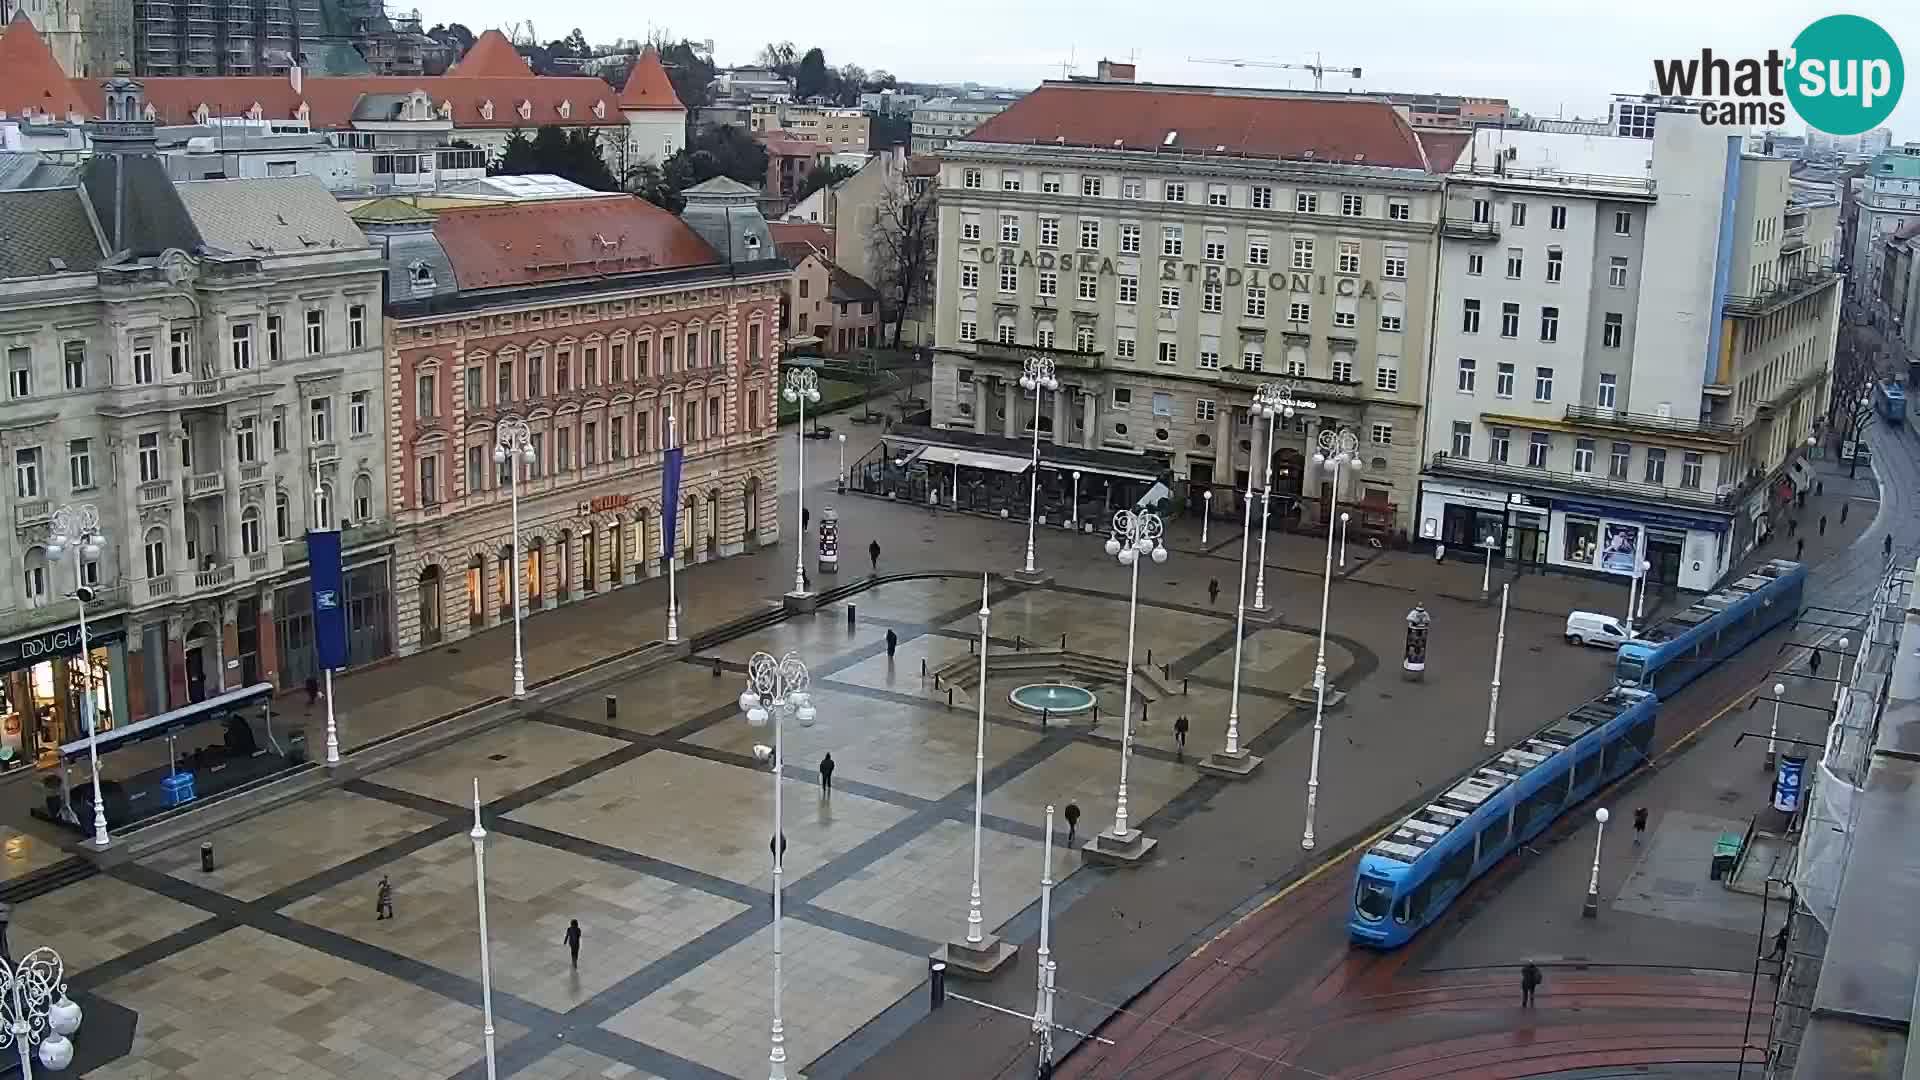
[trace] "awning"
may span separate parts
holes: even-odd
[[[98,734],[98,751],[102,754],[149,739],[172,734],[201,722],[224,718],[235,709],[264,704],[273,694],[272,683],[262,682],[245,688],[229,691],[173,711]],[[88,756],[90,739],[84,737],[61,745],[61,761],[69,763]]]
[[[987,452],[940,446],[927,446],[919,456],[919,460],[1014,474],[1024,473],[1031,467],[1031,460]]]

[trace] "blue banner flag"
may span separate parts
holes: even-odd
[[[348,663],[348,629],[344,604],[341,535],[338,530],[308,531],[307,536],[314,631],[315,654],[320,668],[330,670],[345,668]]]
[[[674,557],[677,530],[679,497],[683,454],[682,448],[676,447],[665,451],[662,514],[664,520],[663,541],[663,555],[670,560]]]

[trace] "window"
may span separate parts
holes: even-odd
[[[1144,198],[1144,182],[1136,178],[1123,179],[1122,198],[1138,200]]]
[[[1018,291],[1018,273],[1017,266],[1002,264],[1000,268],[1000,279],[999,288],[1001,292],[1013,293]]]
[[[1393,442],[1393,428],[1391,424],[1377,423],[1371,425],[1370,435],[1372,444],[1378,446],[1390,446]]]
[[[1184,238],[1182,225],[1163,226],[1163,256],[1170,257],[1177,257],[1182,255]]]
[[[1262,371],[1264,362],[1263,343],[1255,341],[1247,343],[1243,346],[1241,365],[1243,370],[1258,373]]]
[[[1142,246],[1142,227],[1137,224],[1121,224],[1119,235],[1119,249],[1122,254],[1139,254]]]
[[[236,459],[242,464],[256,464],[258,460],[256,423],[252,417],[239,419],[235,429],[235,437]]]
[[[1007,345],[1012,345],[1016,343],[1016,330],[1012,319],[1002,319],[997,326],[997,339],[1000,344]]]
[[[1460,358],[1458,362],[1457,377],[1457,392],[1470,394],[1475,392],[1477,375],[1477,363],[1475,359],[1469,358]]]
[[[1550,283],[1557,283],[1562,281],[1564,268],[1563,253],[1560,249],[1548,249],[1546,265],[1546,280]]]
[[[1331,362],[1331,375],[1332,381],[1343,383],[1351,383],[1355,381],[1353,375],[1353,364],[1350,354],[1336,353]]]
[[[465,408],[469,411],[477,411],[484,407],[484,370],[478,365],[467,367],[463,373],[463,400]]]
[[[275,496],[275,511],[276,537],[283,541],[289,539],[292,534],[292,526],[290,508],[290,499],[288,493],[283,490],[278,490]]]
[[[416,415],[423,419],[431,419],[436,415],[437,405],[437,380],[433,372],[421,372],[416,375]]]
[[[1496,396],[1503,398],[1511,398],[1514,393],[1515,374],[1516,368],[1515,364],[1510,362],[1499,362],[1496,367]]]
[[[1550,207],[1550,228],[1556,230],[1565,230],[1567,221],[1567,206],[1557,204]]]
[[[1452,423],[1452,456],[1464,458],[1471,456],[1471,438],[1472,426],[1470,422],[1456,421]]]
[[[1127,411],[1130,407],[1132,396],[1131,388],[1117,387],[1112,390],[1111,403],[1111,408],[1117,411]]]
[[[151,339],[138,339],[132,345],[132,382],[137,385],[148,385],[155,382],[154,351]]]
[[[1052,216],[1041,216],[1039,220],[1039,245],[1043,247],[1057,247],[1059,243],[1060,222],[1058,217]]]
[[[1265,319],[1266,315],[1266,289],[1260,286],[1248,285],[1245,291],[1245,315],[1249,318]]]
[[[1628,258],[1621,256],[1610,257],[1608,282],[1609,286],[1615,288],[1623,288],[1627,287],[1628,263]]]
[[[370,521],[373,516],[373,489],[371,476],[365,473],[360,473],[355,477],[353,492],[353,520],[358,521]],[[438,460],[437,455],[433,460],[436,473]],[[437,482],[434,489],[437,495],[438,488]]]
[[[1158,343],[1158,363],[1165,365],[1172,365],[1178,363],[1178,350],[1176,342],[1163,340]]]
[[[1343,194],[1341,200],[1341,216],[1358,217],[1364,215],[1364,196],[1356,194]]]
[[[1081,183],[1082,195],[1086,197],[1100,197],[1103,193],[1103,179],[1099,177],[1083,177]]]
[[[1621,347],[1623,335],[1623,314],[1610,312],[1604,315],[1603,324],[1602,346],[1608,348],[1617,348]]]
[[[514,374],[512,360],[502,359],[496,364],[496,389],[495,404],[496,408],[504,407],[513,400]]]
[[[1304,348],[1296,346],[1289,348],[1284,366],[1286,376],[1303,377],[1307,375],[1307,365]]]
[[[1649,484],[1664,484],[1664,476],[1667,453],[1666,449],[1655,447],[1647,450],[1645,459],[1644,474],[1645,482]]]
[[[1472,222],[1482,224],[1490,224],[1492,220],[1492,205],[1490,201],[1485,199],[1474,199],[1472,205]]]
[[[169,333],[169,346],[170,374],[176,376],[189,374],[191,370],[192,349],[193,341],[191,329],[181,328],[172,328]]]
[[[981,226],[977,217],[969,215],[963,219],[962,228],[962,241],[976,242],[981,239]]]
[[[1207,313],[1221,313],[1223,309],[1223,287],[1220,281],[1216,279],[1203,282],[1203,311]]]
[[[154,431],[137,435],[137,460],[140,483],[150,483],[161,479],[161,457],[159,445],[160,435]]]
[[[1115,355],[1117,359],[1132,361],[1137,358],[1137,342],[1130,332],[1116,333],[1115,346]]]
[[[1407,275],[1407,248],[1402,245],[1388,245],[1383,251],[1383,262],[1382,277],[1386,279],[1403,280]]]
[[[1318,212],[1318,193],[1302,191],[1296,193],[1296,213],[1305,213],[1309,214]]]
[[[316,398],[309,401],[308,407],[309,419],[309,442],[314,445],[325,444],[332,441],[331,406],[331,398]]]
[[[1054,328],[1049,324],[1044,324],[1036,328],[1035,335],[1035,345],[1044,349],[1052,349],[1054,345]]]
[[[1333,326],[1337,328],[1351,328],[1357,326],[1357,310],[1354,299],[1350,297],[1336,297],[1332,321]]]
[[[1536,367],[1536,376],[1534,392],[1534,400],[1538,402],[1550,402],[1553,398],[1553,387],[1554,373],[1552,367]]]
[[[1207,191],[1207,205],[1214,207],[1225,207],[1229,205],[1229,191],[1225,184],[1209,184]]]
[[[1136,304],[1138,299],[1138,277],[1122,276],[1118,280],[1118,301],[1123,304]]]
[[[283,329],[283,321],[280,315],[269,315],[266,320],[267,346],[267,355],[270,363],[277,363],[282,359],[283,355],[282,333]]]
[[[1516,227],[1522,227],[1526,225],[1527,205],[1524,201],[1516,201],[1511,204],[1510,210],[1511,216],[1511,224]]]
[[[1615,407],[1617,387],[1617,376],[1610,373],[1599,375],[1597,398],[1597,406],[1610,409]]]
[[[32,391],[32,374],[31,351],[26,348],[16,347],[8,350],[8,367],[10,396],[16,399],[28,397]]]
[[[1043,270],[1038,273],[1037,295],[1042,298],[1054,298],[1057,294],[1057,273],[1049,270]]]
[[[623,384],[626,380],[625,367],[625,355],[626,347],[624,342],[612,342],[609,348],[608,375],[609,384],[617,386]],[[757,361],[757,355],[750,358]]]
[[[237,371],[250,369],[253,363],[251,329],[251,323],[233,323],[229,328],[230,338],[230,356],[232,368]]]
[[[1463,299],[1462,333],[1478,333],[1480,328],[1481,306],[1479,299]]]
[[[243,510],[240,523],[242,553],[248,555],[258,555],[263,548],[262,525],[259,507],[249,505]]]
[[[1398,356],[1383,354],[1377,357],[1375,389],[1387,392],[1397,392],[1398,384]]]
[[[1020,238],[1020,226],[1017,216],[1011,215],[1002,215],[1000,220],[1001,224],[1000,230],[1001,242],[1010,244],[1018,243]]]
[[[1296,270],[1311,270],[1314,264],[1315,244],[1314,240],[1309,237],[1294,238],[1293,245],[1292,268]]]
[[[1503,303],[1501,321],[1501,336],[1505,338],[1517,338],[1519,329],[1520,311],[1518,303]]]
[[[1551,449],[1551,438],[1547,433],[1536,432],[1531,434],[1528,447],[1528,456],[1527,463],[1529,467],[1543,469],[1547,467]]]
[[[1185,183],[1169,181],[1163,184],[1163,201],[1170,203],[1186,203],[1186,187]]]
[[[350,429],[353,435],[360,436],[368,434],[370,429],[370,416],[371,396],[369,391],[355,391],[350,398]],[[327,441],[317,437],[315,441]]]
[[[1078,277],[1076,299],[1084,301],[1098,301],[1098,277],[1090,274],[1083,274]]]
[[[1274,192],[1272,187],[1255,185],[1250,190],[1250,206],[1255,209],[1272,210],[1274,203]]]
[[[428,455],[418,459],[417,481],[419,506],[436,506],[440,501],[439,476],[439,459],[437,455]]]
[[[306,351],[308,355],[319,355],[325,351],[325,312],[318,309],[310,309],[305,312]]]
[[[167,572],[167,566],[164,529],[155,527],[146,532],[143,548],[146,576],[150,579],[163,577]]]
[[[1075,337],[1075,349],[1081,353],[1091,353],[1095,351],[1096,345],[1096,332],[1092,326],[1083,324],[1076,328]]]
[[[1523,257],[1522,250],[1518,248],[1512,248],[1507,251],[1506,266],[1506,276],[1510,279],[1518,279],[1522,276],[1523,268]]]
[[[983,185],[982,169],[974,168],[963,169],[962,186],[968,189],[981,189]]]
[[[1593,439],[1587,438],[1578,438],[1576,442],[1573,455],[1573,471],[1577,473],[1590,474],[1593,469],[1595,450],[1595,443]]]
[[[1379,318],[1379,330],[1386,332],[1400,332],[1403,327],[1404,303],[1390,296],[1382,302]]]
[[[1268,238],[1263,234],[1255,235],[1249,234],[1247,246],[1247,261],[1250,265],[1263,267],[1269,265],[1270,255],[1270,246]]]
[[[1470,276],[1482,276],[1484,271],[1484,256],[1480,253],[1468,253],[1466,263],[1466,273]]]
[[[1002,171],[1002,190],[1010,192],[1019,192],[1022,188],[1022,178],[1019,172],[1010,170]]]
[[[1701,486],[1703,470],[1703,455],[1696,452],[1683,452],[1680,486],[1689,489],[1698,490]]]
[[[70,490],[77,492],[91,489],[94,485],[90,448],[91,439],[82,438],[69,440],[69,472]]]
[[[1227,241],[1224,233],[1210,231],[1205,238],[1204,249],[1204,259],[1209,262],[1225,262],[1227,255]]]
[[[977,340],[977,322],[970,320],[962,320],[959,326],[959,341],[964,342],[972,342]]]
[[[1511,432],[1509,428],[1501,427],[1489,427],[1489,462],[1503,464],[1507,463],[1509,459]]]
[[[1389,199],[1387,204],[1388,216],[1390,220],[1401,221],[1411,221],[1410,203],[1404,199]]]
[[[1310,321],[1311,317],[1310,303],[1303,301],[1290,301],[1288,318],[1290,322],[1304,323]]]
[[[1057,174],[1042,174],[1041,183],[1041,192],[1045,194],[1060,194],[1063,190],[1061,177]]]
[[[1631,452],[1631,443],[1613,442],[1610,448],[1609,478],[1623,480],[1627,478],[1629,469]]]
[[[16,496],[24,501],[41,498],[40,451],[39,447],[27,447],[16,450]]]
[[[1160,308],[1171,311],[1180,309],[1181,291],[1178,286],[1163,286],[1160,293]]]
[[[1360,273],[1361,253],[1361,244],[1357,241],[1339,241],[1337,247],[1336,271],[1344,275],[1356,275]]]
[[[1195,403],[1195,420],[1203,422],[1214,422],[1217,418],[1217,405],[1215,401],[1207,399],[1197,399]]]
[[[1615,235],[1622,236],[1631,235],[1632,223],[1632,215],[1630,211],[1620,210],[1615,213],[1613,230]]]
[[[85,343],[81,341],[67,341],[63,346],[64,389],[71,391],[84,389],[86,385],[86,366]]]
[[[1205,370],[1220,370],[1220,359],[1219,348],[1217,339],[1203,338],[1201,344],[1197,363],[1199,368]]]
[[[1100,245],[1101,223],[1096,219],[1082,219],[1080,223],[1080,248],[1090,250],[1097,250]]]
[[[1541,320],[1540,339],[1544,342],[1557,342],[1559,314],[1558,307],[1546,306],[1541,309]]]
[[[1153,392],[1151,402],[1151,410],[1153,415],[1157,417],[1166,417],[1170,418],[1173,414],[1173,399],[1171,393]]]

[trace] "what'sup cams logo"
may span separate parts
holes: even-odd
[[[1810,24],[1795,38],[1789,51],[1769,50],[1763,58],[1726,59],[1704,48],[1697,58],[1654,60],[1655,80],[1660,95],[1708,98],[1699,108],[1704,123],[1726,125],[1781,126],[1787,122],[1787,103],[1811,128],[1833,135],[1855,135],[1881,125],[1897,105],[1905,82],[1901,52],[1891,36],[1874,21],[1855,15],[1833,15]]]

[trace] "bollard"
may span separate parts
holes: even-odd
[[[605,710],[606,718],[611,721],[617,718],[617,696],[612,694],[607,694],[605,697]]]
[[[1024,640],[1020,635],[1016,635],[1016,651],[1024,651]]]
[[[925,679],[927,675],[927,660],[923,657],[920,664],[920,670],[921,678]]]
[[[1043,707],[1043,710],[1041,714],[1041,723],[1044,730],[1048,725],[1050,714],[1050,709]]]
[[[1063,633],[1061,636],[1061,641],[1060,650],[1064,653],[1067,649],[1067,634]]]
[[[711,667],[712,677],[717,678],[721,677],[723,668],[722,661],[717,658],[713,660]]]
[[[1140,721],[1142,725],[1146,724],[1148,718],[1149,706],[1149,702],[1143,700],[1141,706],[1141,714]]]
[[[1184,696],[1189,693],[1189,676],[1183,676],[1182,685],[1182,692]]]
[[[953,695],[953,689],[948,686],[947,693],[947,706],[950,710],[954,705]]]
[[[946,963],[930,960],[930,992],[931,996],[930,1007],[934,1010],[938,1010],[943,1006],[945,998]]]
[[[850,632],[855,629],[856,615],[856,605],[849,603],[847,607],[847,625]]]
[[[1171,675],[1171,666],[1170,663],[1162,666],[1164,678],[1170,679]]]
[[[202,871],[210,873],[215,870],[214,849],[212,842],[208,841],[202,843],[200,850],[201,866]]]
[[[1151,647],[1147,651],[1146,661],[1149,667],[1153,665],[1152,654]]]

